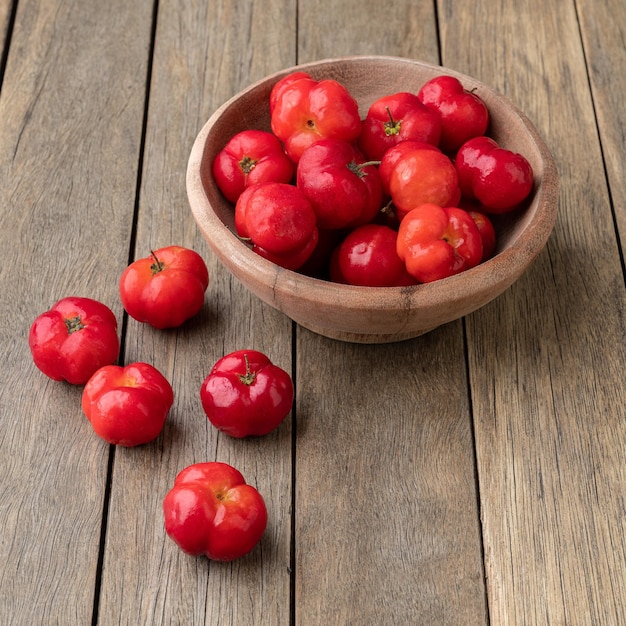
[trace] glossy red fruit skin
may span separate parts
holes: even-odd
[[[416,95],[408,92],[400,92],[395,94],[380,98],[371,105],[364,121],[359,139],[359,147],[369,160],[380,160],[386,151],[401,142],[408,141],[419,141],[437,146],[441,135],[441,122],[438,114],[425,106]]]
[[[33,360],[38,369],[51,379],[77,385],[85,384],[94,373],[102,366],[113,364],[118,358],[120,346],[117,330],[117,320],[111,309],[99,301],[89,298],[71,296],[59,300],[47,311],[38,316],[30,327],[28,341]]]
[[[294,387],[290,375],[284,370],[271,362],[265,354],[255,350],[238,350],[219,359],[205,379],[200,390],[201,403],[209,421],[218,429],[233,437],[261,436],[269,433],[279,426],[291,410],[294,397]]]
[[[424,204],[410,211],[400,225],[397,242],[397,252],[406,265],[408,272],[420,282],[425,283],[449,277],[479,264],[482,257],[482,240],[478,228],[468,212],[457,207],[443,207],[433,204]]]
[[[287,269],[297,270],[306,262],[316,248],[319,237],[315,213],[311,204],[300,190],[296,186],[282,183],[265,183],[248,187],[240,196],[235,206],[235,224],[238,235],[249,242],[253,250],[261,256]]]
[[[496,247],[496,234],[494,226],[492,222],[487,215],[479,211],[469,210],[468,212],[474,221],[478,229],[482,239],[483,251],[481,259],[481,263],[492,257]]]
[[[478,201],[484,212],[496,214],[505,213],[519,207],[528,197],[532,191],[534,183],[534,175],[531,165],[524,156],[500,147],[492,138],[481,136],[469,140],[460,147],[455,158],[455,167],[457,171],[462,194],[465,198]]]
[[[351,142],[356,141],[361,131],[361,122],[357,102],[343,84],[331,79],[317,81],[309,77],[300,75],[294,78],[290,76],[285,77],[280,85],[275,86],[275,90],[270,94],[271,126],[273,133],[284,143],[287,154],[297,164],[304,150],[321,139],[330,138]]]
[[[353,145],[342,140],[326,139],[319,141],[304,151],[297,168],[296,177],[297,186],[312,205],[316,215],[318,227],[324,229],[354,228],[359,225],[372,221],[382,207],[383,192],[380,177],[376,165],[366,163],[366,157]]]
[[[479,160],[485,154],[498,147],[496,141],[489,137],[485,136],[479,136],[465,142],[461,147],[455,156],[454,162],[457,172],[459,180],[459,186],[463,196],[466,200],[475,201],[477,200],[473,189],[474,179],[479,170]]]
[[[150,442],[156,438],[162,430],[167,416],[173,404],[174,394],[171,385],[163,375],[150,364],[139,362],[124,367],[111,365],[99,369],[89,380],[85,386],[81,400],[82,409],[97,435],[110,444],[132,447]]]
[[[378,168],[384,193],[389,195],[389,182],[392,171],[398,161],[406,154],[414,150],[422,149],[429,150],[440,151],[436,146],[420,141],[406,140],[390,148],[384,153]]]
[[[205,462],[191,465],[182,470],[177,476],[172,487],[163,499],[164,528],[167,534],[183,552],[195,556],[203,555],[210,559],[218,561],[231,561],[246,555],[259,543],[266,529],[268,517],[266,505],[258,490],[245,482],[243,475],[231,465],[218,462]]]
[[[360,286],[385,287],[406,286],[416,284],[416,280],[407,271],[405,265],[396,252],[397,232],[387,226],[378,224],[366,224],[350,232],[338,248],[336,262],[337,282]]]
[[[423,148],[418,146],[406,148],[403,143],[385,153],[379,169],[382,179],[383,188],[388,191],[400,222],[408,212],[420,205],[430,203],[442,206],[453,206],[459,203],[461,194],[458,183],[458,174],[449,157],[434,147]],[[387,161],[392,161],[391,166]]]
[[[235,203],[245,188],[252,185],[267,182],[278,182],[287,183],[291,182],[294,172],[294,164],[285,153],[281,142],[276,136],[269,132],[260,130],[251,129],[239,132],[229,140],[216,157],[212,166],[213,175],[219,189],[230,202]]]
[[[281,96],[284,89],[296,81],[303,79],[308,79],[313,80],[309,73],[302,71],[295,71],[280,79],[273,87],[270,93],[269,103],[270,115],[272,115]]]
[[[171,245],[152,251],[149,256],[136,260],[125,269],[120,278],[119,285],[120,298],[125,309],[132,318],[140,322],[149,324],[158,329],[173,328],[178,327],[199,313],[204,303],[205,293],[209,284],[208,268],[200,255],[192,249],[175,245]]]
[[[490,116],[488,108],[484,101],[473,91],[466,90],[460,81],[455,77],[443,75],[434,78],[426,82],[418,93],[418,97],[424,105],[439,114],[442,126],[441,137],[439,146],[444,152],[452,154],[468,139],[485,134],[489,125]]]

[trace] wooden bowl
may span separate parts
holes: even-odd
[[[208,120],[195,140],[188,163],[187,190],[192,213],[209,245],[224,266],[254,294],[304,327],[327,337],[351,342],[384,343],[413,338],[472,312],[498,296],[520,277],[545,245],[555,223],[558,201],[558,177],[554,161],[547,147],[529,120],[506,99],[475,79],[441,67],[401,58],[374,56],[322,60],[283,70],[253,84],[221,106]],[[295,70],[307,71],[316,79],[331,78],[343,83],[357,100],[363,118],[373,100],[400,91],[417,92],[425,81],[440,74],[456,75],[467,89],[476,89],[492,113],[489,133],[501,146],[522,154],[529,160],[534,171],[535,185],[529,204],[525,208],[497,218],[496,223],[498,241],[495,255],[489,260],[458,275],[430,283],[406,287],[375,288],[341,285],[286,270],[259,256],[238,239],[235,231],[233,206],[222,196],[211,175],[211,164],[228,139],[241,130],[252,128],[270,130],[268,102],[270,91],[277,80]]]

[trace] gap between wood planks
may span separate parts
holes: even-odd
[[[6,34],[4,47],[0,56],[0,92],[1,92],[10,46],[16,17],[18,0],[13,0],[11,8],[9,12],[9,18],[7,24]]]

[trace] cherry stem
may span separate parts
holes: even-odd
[[[364,178],[367,174],[364,170],[366,167],[371,166],[380,165],[381,161],[369,161],[362,163],[357,163],[354,160],[346,164],[347,168],[354,174],[360,178]]]
[[[80,316],[76,316],[71,318],[65,318],[65,322],[68,334],[71,334],[86,327],[82,322]]]
[[[386,109],[389,119],[388,121],[384,123],[384,132],[387,137],[391,136],[398,135],[400,131],[401,122],[394,119],[390,110],[387,105]]]
[[[254,248],[254,243],[251,237],[245,237],[235,233],[238,239],[245,245],[249,248],[252,249]]]
[[[393,201],[391,200],[381,208],[381,213],[391,216],[395,216],[394,206],[393,205]]]
[[[151,255],[153,258],[155,262],[151,265],[152,274],[154,275],[161,271],[165,268],[164,264],[159,260],[154,251],[151,250]]]
[[[239,166],[245,175],[247,175],[253,170],[256,165],[257,161],[252,158],[248,156],[244,156],[239,162]]]
[[[246,371],[245,374],[239,374],[238,376],[242,384],[250,386],[254,383],[256,376],[256,372],[251,372],[248,356],[247,354],[243,354],[246,367]]]

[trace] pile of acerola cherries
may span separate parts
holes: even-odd
[[[477,92],[467,90],[456,77],[442,74],[424,83],[418,93],[400,92],[379,98],[370,107],[364,120],[360,118],[357,101],[343,84],[331,79],[317,80],[297,70],[274,84],[269,101],[271,131],[248,129],[235,134],[217,155],[211,168],[217,185],[227,200],[234,204],[236,233],[256,253],[289,270],[344,284],[375,287],[407,286],[439,280],[471,268],[493,256],[496,246],[494,216],[522,209],[533,191],[533,170],[525,157],[500,146],[487,134],[491,118],[487,105]]]

